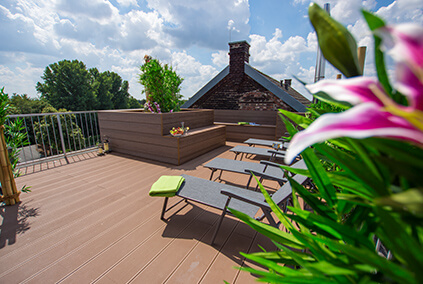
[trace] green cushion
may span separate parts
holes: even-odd
[[[238,122],[238,125],[249,125],[249,122]]]
[[[185,179],[181,176],[161,176],[151,187],[149,194],[151,196],[170,197],[175,196],[176,192],[177,192],[184,181]]]

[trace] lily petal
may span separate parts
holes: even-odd
[[[399,63],[396,68],[396,72],[397,80],[396,86],[397,90],[403,94],[408,97],[408,100],[412,109],[417,109],[423,111],[423,82],[419,80],[415,73],[410,70],[407,65],[403,63]]]
[[[306,129],[296,134],[291,141],[285,157],[285,163],[290,164],[294,158],[309,146],[331,139],[342,137],[348,137],[361,139],[374,136],[391,138],[409,141],[423,147],[423,132],[417,129],[406,120],[383,110],[378,104],[371,102],[367,102],[354,107],[344,112],[335,114],[333,113],[323,115],[320,117]]]
[[[367,77],[354,77],[349,79],[339,80],[322,80],[310,85],[306,85],[306,88],[312,93],[316,93],[320,91],[325,92],[335,100],[340,101],[347,102],[353,105],[365,102],[373,102],[381,106],[384,104],[378,99],[370,88],[370,86],[375,86],[380,89],[381,92],[384,93],[383,89],[375,78]]]
[[[384,40],[385,44],[389,46],[393,44],[393,48],[389,52],[394,59],[399,62],[406,62],[410,65],[413,65],[420,69],[423,69],[423,27],[415,24],[410,23],[407,23],[394,26],[387,26],[380,29],[379,33]]]

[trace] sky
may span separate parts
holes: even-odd
[[[173,67],[183,79],[181,93],[185,99],[189,98],[228,65],[228,42],[246,40],[250,45],[250,65],[278,80],[296,77],[307,83],[313,83],[316,63],[317,39],[306,13],[311,1],[301,0],[107,0],[0,0],[0,85],[7,94],[26,94],[32,97],[40,97],[35,88],[37,82],[43,82],[42,76],[46,66],[65,59],[83,61],[88,68],[96,67],[101,72],[109,70],[117,73],[130,84],[129,94],[138,99],[145,98],[138,78],[144,55],[148,54]],[[411,22],[423,25],[423,0],[368,0],[364,1],[352,0],[317,0],[317,4],[329,3],[332,16],[346,26],[354,36],[359,46],[367,46],[366,62],[364,76],[375,76],[371,35],[360,13],[362,8],[372,11],[386,20],[388,24]],[[338,71],[327,64],[325,78],[335,78]],[[308,98],[312,98],[295,79],[292,86]],[[388,61],[389,72],[393,72],[393,64]]]

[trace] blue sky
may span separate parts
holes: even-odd
[[[250,44],[250,65],[279,80],[295,76],[307,82],[313,82],[317,47],[316,37],[307,17],[307,11],[310,1],[300,0],[162,0],[1,0],[0,5],[0,28],[2,43],[0,47],[0,87],[4,86],[6,93],[26,94],[36,98],[35,84],[40,80],[46,66],[64,59],[77,59],[84,62],[88,68],[96,67],[101,71],[112,70],[129,82],[131,95],[139,99],[143,98],[142,87],[136,80],[145,54],[149,54],[174,67],[184,79],[181,93],[185,98],[189,98],[228,64],[228,41],[247,40]],[[372,40],[359,11],[362,7],[373,11],[385,19],[390,24],[413,22],[423,25],[423,2],[419,0],[365,0],[339,0],[335,1],[316,1],[320,4],[330,3],[332,16],[349,28],[359,44],[368,46],[365,75],[374,76]],[[337,72],[327,65],[325,78],[334,78]],[[294,87],[309,97],[299,83],[294,82]]]

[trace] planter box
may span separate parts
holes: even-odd
[[[107,136],[110,140],[110,146],[113,151],[136,156],[170,164],[179,165],[218,147],[225,145],[226,137],[226,131],[224,126],[220,126],[214,125],[214,110],[184,110],[180,112],[159,114],[145,113],[141,110],[113,110],[111,111],[99,111],[98,114],[101,136]],[[173,127],[181,126],[182,121],[190,130],[187,135],[179,137],[173,137],[169,134],[169,130]]]

